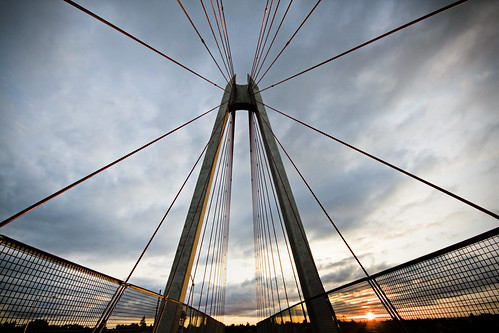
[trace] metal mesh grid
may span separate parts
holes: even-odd
[[[362,281],[352,285],[344,287],[336,291],[328,293],[329,299],[335,312],[337,318],[340,322],[344,322],[352,320],[357,321],[367,320],[366,314],[370,313],[377,319],[390,319],[389,315],[367,281]]]
[[[118,288],[124,282],[52,255],[4,236],[0,236],[0,330],[5,331],[21,332],[25,330],[31,332],[76,331],[88,331],[94,327]],[[129,284],[105,326],[109,329],[120,328],[129,332],[135,331],[146,332],[152,331],[163,296],[145,289]],[[179,324],[179,332],[186,329],[190,332],[223,332],[224,325],[203,313],[183,304],[169,300],[181,308],[183,315]]]
[[[135,286],[129,286],[125,291],[113,313],[107,322],[107,328],[113,328],[117,325],[121,325],[142,324],[146,326],[150,326],[154,325],[161,299],[158,294],[156,294]]]
[[[485,314],[499,314],[499,235],[496,234],[480,241],[445,253],[440,253],[432,257],[377,276],[376,279],[400,314],[405,319],[462,317]]]
[[[449,247],[371,276],[371,278],[376,280],[406,323],[406,331],[411,332],[430,330],[437,326],[454,331],[460,326],[473,328],[490,327],[490,323],[495,326],[491,331],[499,325],[498,317],[499,313],[499,227],[495,229]],[[389,321],[390,317],[369,285],[367,277],[332,290],[327,293],[343,332],[353,332],[360,329],[393,332],[400,329]],[[274,320],[278,314],[258,323],[258,332],[278,332],[294,331],[277,324],[280,320]],[[283,311],[294,311],[302,307],[303,302]],[[354,322],[361,323],[355,327]],[[375,321],[368,320],[375,317]]]
[[[383,289],[403,319],[408,320],[419,319],[454,318],[485,315],[499,315],[499,227],[488,232],[450,247],[379,273],[372,276]],[[43,320],[48,324],[75,330],[75,325],[82,327],[93,327],[119,285],[121,281],[54,256],[0,235],[0,325],[13,323],[21,327],[36,320]],[[367,312],[374,314],[379,321],[389,318],[367,283],[367,279],[361,279],[328,292],[328,296],[340,322],[365,321]],[[108,328],[142,322],[149,327],[154,321],[161,295],[130,285],[124,294],[108,323]],[[306,316],[306,303],[300,303],[259,323],[260,331],[271,332],[277,330],[286,331],[292,327],[293,331],[307,331],[308,325],[302,324]],[[212,318],[192,308],[179,304],[185,314],[181,327],[198,330],[209,329],[221,330],[223,325]],[[292,318],[293,326],[288,318]]]
[[[85,326],[93,326],[118,286],[119,281],[40,251],[2,236],[0,246],[0,324],[16,322],[17,325],[25,325],[30,321],[42,319],[59,326],[74,324]]]
[[[0,236],[0,325],[13,324],[18,327],[25,327],[29,323],[42,323],[40,330],[52,330],[63,327],[67,330],[94,326],[122,281],[113,278],[49,254],[4,236]],[[109,322],[108,327],[124,324],[137,323],[144,317],[147,325],[151,325],[154,319],[157,302],[161,296],[143,289],[130,285],[122,298]],[[33,325],[29,331],[35,330]]]
[[[181,303],[176,302],[178,307],[181,307],[182,315],[177,332],[204,332],[223,333],[225,329],[225,325],[222,323],[217,321],[211,317],[191,307]]]
[[[287,318],[288,312],[291,319],[292,323],[309,323],[309,320],[308,315],[306,311],[306,304],[302,302],[301,306],[297,306],[289,309],[289,311],[283,311],[283,318],[284,323],[288,322],[290,320]]]

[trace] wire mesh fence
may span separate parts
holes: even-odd
[[[371,276],[381,287],[401,317],[407,332],[425,332],[440,331],[459,332],[470,331],[499,331],[499,227],[488,232],[452,246]],[[95,325],[122,281],[84,267],[26,245],[4,236],[0,236],[0,331],[5,332],[42,332],[69,331],[90,332]],[[327,292],[327,296],[334,310],[342,332],[400,332],[400,327],[395,325],[370,286],[367,277]],[[120,331],[151,332],[162,298],[160,294],[129,284],[107,324],[107,330]],[[311,332],[307,311],[306,302],[301,302],[257,324],[260,332]],[[181,303],[175,303],[181,313],[178,332],[206,332],[223,331],[223,324],[204,314]]]
[[[81,332],[91,332],[113,296],[123,281],[89,269],[4,236],[0,236],[0,331],[4,333],[11,332],[60,332],[64,331]],[[106,324],[106,331],[151,332],[158,313],[159,306],[164,296],[157,293],[129,284],[112,314]],[[175,302],[183,315],[178,325],[180,332],[188,328],[193,332],[205,332],[220,331],[223,324],[204,314],[181,303]]]
[[[371,276],[381,287],[403,320],[402,327],[392,321],[388,313],[370,286],[368,278],[363,278],[327,292],[329,300],[335,312],[339,326],[342,332],[427,332],[444,332],[499,331],[499,227],[454,245]],[[258,332],[296,332],[298,327],[300,332],[312,332],[306,313],[303,309],[305,301],[258,323]],[[301,323],[297,326],[282,322],[281,318],[289,313],[294,313],[293,323]]]

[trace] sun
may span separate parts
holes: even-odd
[[[365,318],[370,321],[375,319],[376,315],[372,314],[374,313],[369,312],[367,314],[366,312]]]

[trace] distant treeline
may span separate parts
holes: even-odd
[[[484,314],[483,315],[458,318],[405,320],[403,324],[408,333],[460,333],[479,332],[484,333],[489,332],[494,333],[499,332],[499,315]],[[15,322],[0,324],[0,332],[5,333],[23,333],[26,328],[26,332],[72,332],[91,333],[93,328],[85,327],[78,325],[51,325],[45,320],[36,319],[30,322],[27,328],[23,325],[17,325]],[[396,333],[403,332],[398,323],[391,321],[378,321],[374,320],[365,322],[347,321],[339,321],[340,326],[342,333],[368,333],[372,332],[381,333]],[[153,327],[141,322],[128,325],[118,325],[113,329],[104,329],[104,332],[136,332],[151,333]],[[231,325],[225,327],[225,333],[256,333],[256,326],[247,324],[245,325]],[[285,323],[279,330],[279,332],[309,332],[308,328],[309,324],[297,324]]]
[[[90,333],[92,332],[93,328],[77,325],[51,325],[45,320],[38,319],[29,322],[27,329],[24,324],[18,326],[15,322],[0,324],[0,332],[5,333],[23,333],[26,328],[26,333],[43,332],[67,332]],[[118,325],[113,329],[109,329],[105,328],[103,332],[135,332],[139,333],[140,332],[147,333],[152,332],[153,327],[145,325],[145,323],[133,323],[129,325]]]
[[[483,333],[490,332],[499,332],[499,315],[494,315],[484,314],[484,315],[464,317],[460,318],[426,319],[404,320],[403,324],[406,330],[411,333],[462,333],[479,332]],[[374,320],[365,322],[356,322],[350,321],[340,322],[340,327],[343,333],[366,333],[370,332],[383,333],[395,333],[404,332],[399,323],[395,322],[391,320],[387,321],[378,321]]]
[[[256,333],[256,325],[251,325],[248,323],[245,325],[242,324],[238,325],[234,325],[234,324],[225,327],[225,333]]]

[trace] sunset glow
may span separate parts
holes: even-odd
[[[366,312],[365,318],[370,321],[375,319],[376,317],[376,315],[372,314],[374,313],[369,312],[367,314]]]

